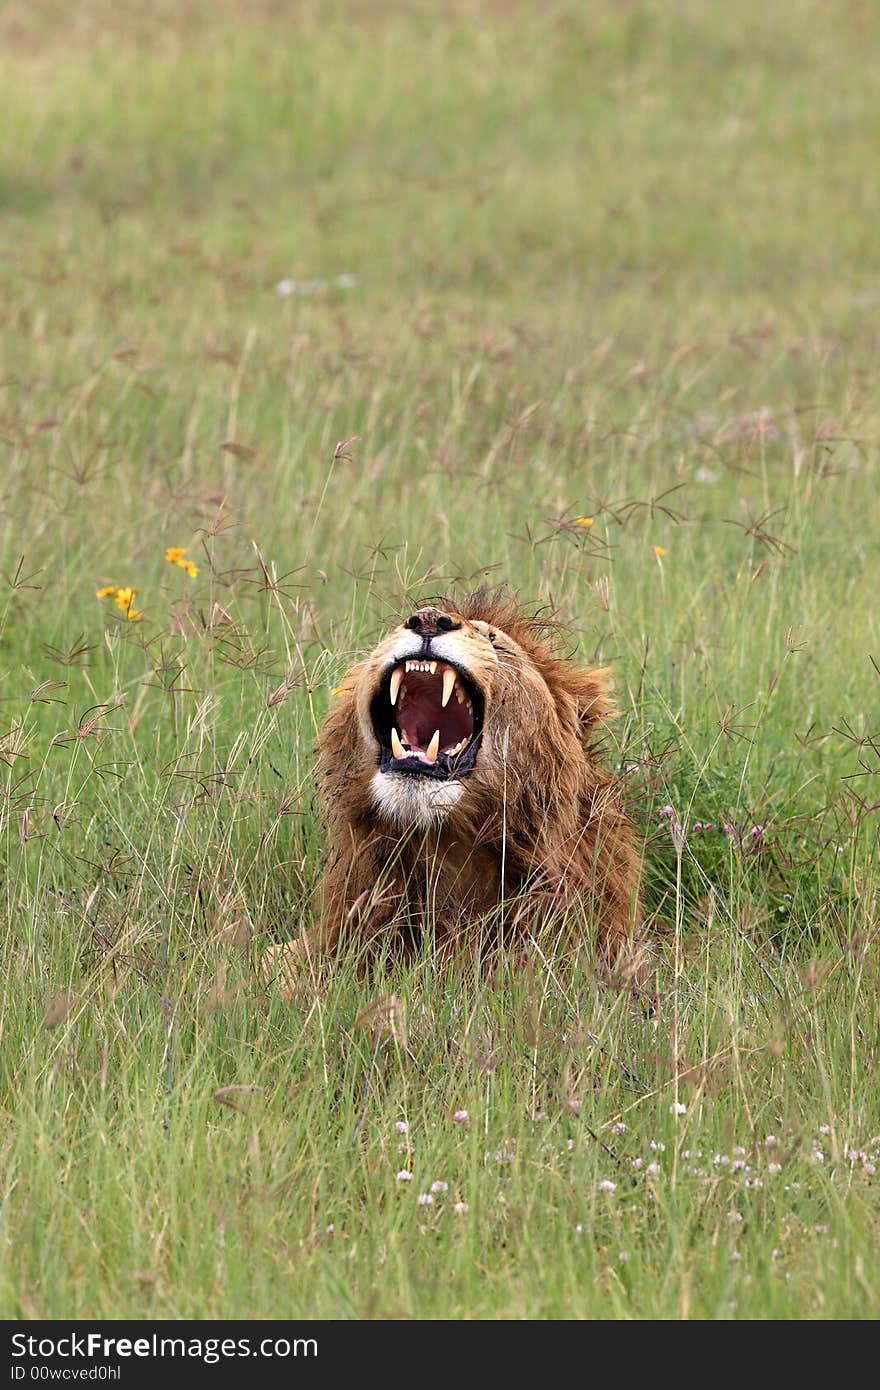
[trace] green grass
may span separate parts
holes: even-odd
[[[877,1317],[880,1124],[878,981],[878,491],[880,242],[876,235],[879,18],[871,5],[541,4],[153,5],[40,2],[0,14],[0,572],[0,913],[3,922],[1,1314],[10,1317]],[[621,764],[648,843],[651,980],[639,1001],[539,955],[527,970],[437,972],[429,954],[366,985],[345,962],[325,990],[287,1001],[258,974],[264,945],[302,929],[323,849],[310,780],[316,729],[342,671],[413,600],[485,574],[560,612],[582,657],[613,664],[622,711],[607,756]],[[138,586],[139,624],[94,596],[102,584]],[[391,1033],[369,1005],[376,993],[401,1000]],[[164,562],[170,545],[188,546],[198,577]],[[664,807],[671,805],[687,831],[679,860]]]

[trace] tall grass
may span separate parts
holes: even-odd
[[[870,7],[649,5],[320,5],[64,6],[46,1],[0,16],[0,441],[0,748],[2,863],[2,1306],[7,1316],[862,1317],[877,1316],[878,888],[877,330],[880,253],[868,209],[876,189],[876,19]],[[414,600],[486,576],[561,614],[579,658],[613,664],[622,714],[608,745],[647,838],[651,976],[638,1001],[540,953],[527,969],[438,971],[429,951],[366,986],[346,961],[324,990],[267,988],[258,966],[266,944],[302,930],[322,852],[311,778],[315,731],[346,666]],[[136,586],[137,622],[97,590]],[[165,561],[167,547],[184,547],[198,574]]]

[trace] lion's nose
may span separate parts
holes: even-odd
[[[426,638],[430,638],[439,634],[461,628],[461,622],[433,607],[429,607],[417,611],[407,621],[405,626],[417,634]]]

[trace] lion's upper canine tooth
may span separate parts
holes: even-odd
[[[445,708],[450,698],[456,683],[456,672],[451,668],[447,667],[443,675],[442,707]]]
[[[402,668],[398,667],[392,672],[390,684],[390,698],[392,706],[396,704],[399,691],[403,678],[403,674]]]
[[[391,741],[392,751],[395,759],[401,759],[407,756],[399,736],[396,728],[392,726],[391,733]]]
[[[438,728],[435,732],[430,742],[426,751],[426,760],[430,763],[435,763],[439,752],[440,736],[440,732]]]

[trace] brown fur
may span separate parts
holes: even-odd
[[[597,727],[613,714],[606,670],[576,666],[556,655],[544,627],[509,600],[484,590],[458,601],[437,605],[462,625],[454,634],[456,658],[474,676],[486,700],[483,742],[473,771],[463,780],[459,802],[428,826],[389,819],[372,792],[379,756],[368,709],[381,677],[411,634],[404,625],[394,630],[347,678],[321,732],[318,769],[320,799],[329,834],[329,855],[317,896],[319,924],[310,944],[322,954],[335,952],[346,940],[372,951],[384,945],[413,945],[427,929],[441,950],[473,950],[534,935],[554,943],[561,923],[569,941],[585,918],[595,925],[599,957],[612,963],[640,923],[640,861],[633,827],[619,806],[615,785],[593,751]],[[408,788],[427,782],[420,777],[407,781]]]

